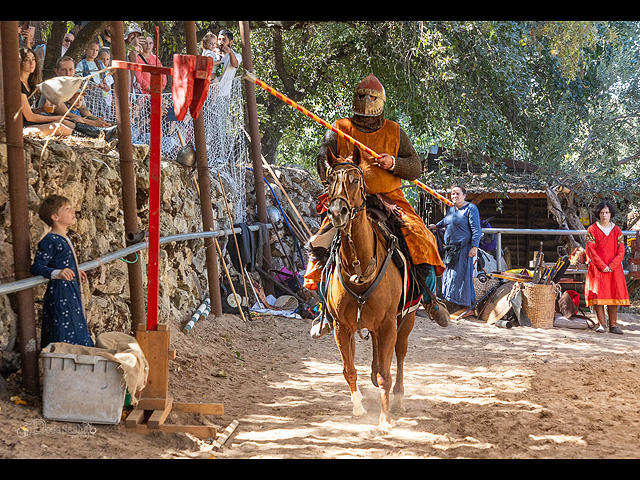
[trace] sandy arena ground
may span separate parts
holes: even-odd
[[[21,392],[19,375],[12,375],[0,390],[0,458],[116,458],[150,459],[171,458],[236,459],[269,458],[285,459],[398,458],[536,459],[640,458],[640,315],[620,314],[619,323],[626,333],[622,336],[571,329],[497,328],[468,317],[442,329],[426,318],[418,318],[411,339],[405,367],[405,412],[393,416],[393,430],[388,434],[378,433],[379,395],[369,380],[372,343],[357,338],[359,384],[368,414],[354,419],[338,351],[331,335],[314,341],[308,334],[310,321],[266,315],[244,323],[239,316],[225,315],[200,321],[188,335],[181,332],[181,325],[171,325],[171,347],[177,349],[178,358],[170,362],[170,393],[176,401],[223,403],[224,416],[172,413],[167,422],[214,425],[220,434],[235,419],[239,425],[221,449],[187,434],[155,432],[144,436],[124,430],[121,426],[95,425],[84,429],[73,423],[43,421],[41,400]],[[47,428],[23,436],[17,433],[39,422]],[[18,395],[27,405],[10,401]]]

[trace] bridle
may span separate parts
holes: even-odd
[[[351,206],[351,202],[345,193],[348,191],[347,184],[349,177],[353,175],[353,171],[356,170],[358,178],[360,191],[362,200],[361,204],[350,208],[349,215],[350,220],[354,219],[365,209],[366,199],[366,195],[364,183],[364,177],[362,169],[357,165],[351,162],[341,162],[332,166],[327,170],[326,175],[329,180],[329,190],[328,192],[330,203],[336,200],[343,200],[347,205]],[[336,170],[336,167],[346,166],[347,168]]]
[[[341,235],[345,235],[355,255],[355,248],[349,231],[345,228],[349,222],[343,227],[339,228],[332,244],[328,262],[324,269],[331,269],[335,265],[339,281],[345,291],[355,298],[358,304],[357,315],[357,332],[361,337],[365,338],[361,332],[361,312],[365,303],[381,282],[386,272],[394,252],[399,244],[396,236],[389,233],[388,252],[382,266],[376,276],[375,268],[377,264],[375,253],[363,275],[358,257],[351,265],[357,273],[350,276],[349,281],[345,281],[342,274],[342,267],[339,254]],[[327,171],[327,179],[329,179],[329,204],[338,199],[344,201],[347,206],[351,205],[349,199],[346,195],[348,176],[357,170],[362,203],[349,209],[349,221],[353,220],[366,209],[366,196],[363,173],[360,167],[350,162],[340,162],[330,167]],[[370,281],[370,277],[374,280],[364,293],[356,293],[348,285],[355,285],[364,284]],[[337,166],[347,166],[347,168],[335,170]]]

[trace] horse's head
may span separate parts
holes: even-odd
[[[356,148],[350,161],[341,157],[335,157],[331,151],[327,148],[327,167],[326,176],[328,184],[329,203],[328,212],[329,217],[335,228],[342,229],[364,209],[366,197],[362,169],[358,166],[360,149]]]

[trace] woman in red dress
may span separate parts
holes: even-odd
[[[625,249],[624,239],[621,229],[610,221],[616,212],[614,205],[604,200],[594,210],[595,215],[598,220],[587,229],[586,244],[586,253],[589,260],[589,264],[585,284],[585,297],[587,306],[594,306],[599,324],[596,332],[604,332],[606,324],[604,308],[606,304],[609,318],[609,332],[622,335],[622,331],[617,325],[617,306],[630,306],[628,291],[622,265]]]

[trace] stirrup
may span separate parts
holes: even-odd
[[[440,326],[445,327],[449,326],[450,322],[450,315],[445,305],[440,301],[436,298],[433,298],[431,302],[428,303],[423,300],[423,306],[428,316]]]
[[[322,312],[312,321],[312,325],[310,331],[310,336],[314,339],[318,339],[332,331],[332,325],[330,321],[326,317]]]

